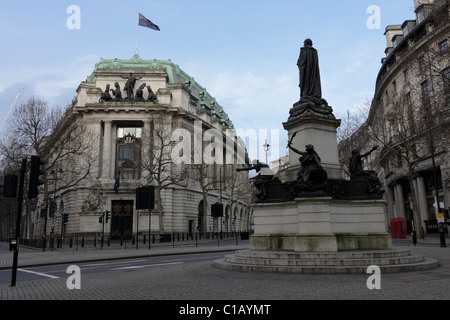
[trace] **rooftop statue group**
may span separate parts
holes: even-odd
[[[122,78],[127,80],[124,86],[124,91],[126,92],[126,96],[127,97],[123,98],[122,91],[118,82],[114,84],[115,89],[111,89],[109,84],[106,85],[105,91],[101,93],[101,96],[99,102],[118,101],[145,101],[156,102],[158,101],[157,97],[149,85],[146,85],[146,83],[141,84],[135,92],[134,89],[136,85],[137,80],[139,80],[143,77],[135,77],[131,72],[128,77],[121,76]],[[147,89],[148,94],[147,99],[144,98],[144,89]]]
[[[244,168],[238,168],[237,171],[246,171],[255,170],[257,174],[253,179],[254,185],[259,192],[256,196],[259,200],[284,198],[290,200],[302,194],[315,195],[321,195],[330,190],[328,185],[329,180],[326,172],[321,165],[321,159],[315,150],[313,145],[309,144],[305,146],[305,151],[301,151],[293,147],[292,142],[297,132],[292,135],[287,147],[292,151],[299,155],[300,168],[298,172],[296,181],[288,182],[284,184],[275,176],[267,164],[258,161],[254,164]],[[318,55],[317,50],[312,47],[312,40],[306,39],[300,53],[297,63],[299,70],[300,81],[299,85],[301,93],[299,102],[293,106],[300,106],[300,111],[297,110],[294,116],[300,115],[307,110],[311,110],[317,113],[324,114],[331,114],[332,110],[328,105],[327,101],[322,97]],[[358,149],[353,150],[349,165],[349,170],[351,174],[349,183],[359,182],[364,182],[366,195],[377,194],[381,191],[381,184],[375,171],[371,170],[364,170],[362,164],[362,159],[372,153],[378,147],[374,147],[368,152],[361,155]],[[285,190],[277,187],[281,185],[285,185]],[[280,190],[284,190],[286,194],[280,195]],[[339,187],[339,183],[333,185]]]

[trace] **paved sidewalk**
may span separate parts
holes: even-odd
[[[44,253],[42,248],[32,248],[23,246],[19,248],[19,252],[18,267],[28,267],[44,265],[61,264],[108,260],[124,259],[141,257],[187,254],[191,253],[222,252],[240,250],[249,248],[249,240],[240,240],[230,239],[228,240],[222,240],[219,245],[216,241],[199,241],[197,244],[193,242],[191,243],[177,244],[173,246],[170,244],[152,244],[150,249],[145,245],[139,244],[138,249],[134,246],[129,245],[126,249],[122,246],[100,247],[101,246],[86,248],[73,248],[53,249],[47,248]],[[7,251],[9,244],[4,242],[0,242],[0,270],[8,269],[12,268],[13,260],[13,252]]]

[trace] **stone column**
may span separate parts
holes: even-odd
[[[425,187],[424,178],[420,176],[419,175],[416,179],[416,183],[417,189],[416,187],[417,193],[418,203],[420,214],[422,218],[422,220],[429,220],[428,210],[426,192]]]
[[[111,167],[112,137],[111,139],[112,134],[111,129],[112,125],[112,121],[105,121],[104,129],[103,146],[103,156],[102,177],[104,179],[111,179]]]
[[[400,183],[399,183],[394,186],[395,205],[395,216],[400,218],[405,218],[405,213],[404,198],[403,189]]]

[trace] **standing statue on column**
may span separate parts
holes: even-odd
[[[301,95],[300,102],[312,102],[318,105],[328,105],[325,99],[322,98],[321,84],[319,67],[319,63],[318,54],[316,49],[312,47],[312,40],[307,38],[304,42],[304,47],[301,48],[299,57],[297,63],[299,70],[300,77],[300,81],[299,88],[300,86]]]

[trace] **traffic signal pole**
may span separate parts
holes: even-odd
[[[17,209],[16,228],[16,232],[15,236],[16,240],[16,245],[14,248],[13,265],[12,270],[12,274],[11,285],[13,288],[16,284],[16,281],[18,261],[19,242],[20,234],[20,226],[21,222],[22,208],[24,189],[24,178],[26,170],[27,160],[26,158],[22,160],[19,182],[19,191],[17,199]]]

